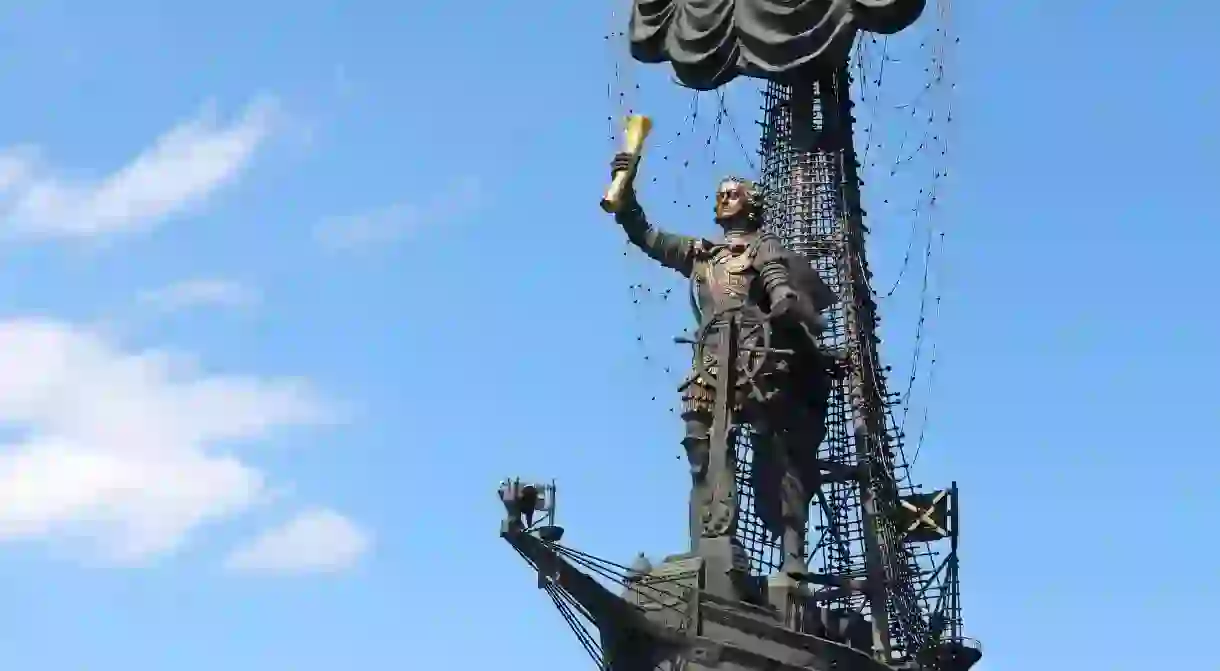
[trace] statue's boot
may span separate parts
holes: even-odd
[[[783,557],[781,572],[797,579],[803,579],[808,573],[808,566],[804,554],[804,546],[805,536],[802,524],[798,525],[790,522],[785,529],[782,537]]]
[[[710,443],[709,438],[698,435],[688,435],[682,441],[689,460],[691,479],[691,491],[689,501],[689,516],[691,547],[693,551],[697,547],[698,541],[702,536],[705,523],[709,521],[711,502],[711,488],[707,478]]]

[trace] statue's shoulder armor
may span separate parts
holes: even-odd
[[[759,266],[773,261],[786,262],[789,252],[787,248],[779,237],[769,232],[762,232],[750,245],[751,249],[749,253],[752,259]]]
[[[815,310],[820,313],[829,307],[839,302],[839,298],[823,279],[808,257],[791,250],[780,242],[777,248],[778,259],[786,266],[789,274],[789,281],[792,287],[810,299]]]

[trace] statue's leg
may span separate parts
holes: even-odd
[[[772,435],[763,423],[756,421],[750,422],[753,431],[750,470],[750,484],[753,495],[753,511],[768,533],[773,537],[780,537],[783,531],[779,491],[782,469],[782,464],[776,462],[775,456],[776,452],[772,444]]]
[[[809,451],[816,453],[817,442],[809,443],[811,437],[799,410],[786,404],[776,404],[766,408],[769,420],[771,457],[773,461],[773,475],[772,486],[777,487],[779,523],[783,552],[782,572],[792,575],[805,574],[808,570],[805,555],[805,542],[809,518],[810,486],[817,473],[810,474],[804,466],[810,460],[801,458]]]
[[[711,427],[713,418],[710,409],[688,402],[682,417],[685,423],[685,434],[682,442],[688,457],[692,481],[689,506],[691,550],[696,550],[702,534],[704,518],[711,505],[712,488],[707,478],[708,472]]]
[[[805,555],[806,550],[805,546],[807,526],[809,518],[809,497],[805,479],[793,459],[795,451],[803,447],[797,443],[797,434],[790,431],[783,431],[777,437],[776,450],[784,454],[785,462],[780,481],[780,500],[783,531],[782,542],[784,557],[782,568],[783,572],[792,575],[804,574],[808,571]]]
[[[822,473],[818,455],[826,433],[825,404],[806,405],[802,403],[793,408],[788,416],[790,421],[784,432],[783,449],[786,455],[786,469],[783,501],[786,536],[792,536],[793,547],[803,547],[809,523],[809,511],[818,489],[822,486]],[[801,570],[807,570],[803,555],[794,566]]]

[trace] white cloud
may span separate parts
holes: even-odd
[[[269,530],[246,545],[235,550],[228,559],[227,566],[234,571],[254,573],[286,573],[291,574],[333,572],[351,568],[371,547],[371,538],[344,516],[327,509],[312,509],[303,512],[283,525]]]
[[[199,115],[167,131],[151,145],[113,173],[95,180],[73,179],[60,174],[41,160],[38,149],[27,147],[0,148],[0,230],[24,236],[64,238],[84,238],[149,228],[202,202],[238,176],[270,134],[278,111],[273,99],[261,99],[249,105],[242,115],[226,124],[221,122],[212,106],[206,107]]]
[[[449,187],[433,194],[426,194],[424,202],[417,204],[399,204],[358,214],[333,217],[326,219],[315,228],[315,238],[324,246],[337,250],[347,250],[382,246],[407,238],[423,227],[448,224],[480,206],[481,190],[479,182],[474,179],[465,179],[457,182]]]
[[[159,289],[143,292],[139,297],[140,302],[167,311],[173,311],[197,307],[211,306],[215,307],[242,308],[251,307],[260,301],[259,293],[253,288],[232,280],[218,279],[195,279],[175,283]]]
[[[24,540],[67,540],[105,561],[137,564],[176,550],[201,525],[243,512],[268,496],[267,476],[232,454],[233,447],[270,436],[276,430],[331,421],[336,417],[305,381],[206,374],[188,357],[159,351],[125,352],[96,332],[54,320],[16,319],[0,321],[0,529],[0,542]]]
[[[315,231],[316,237],[324,246],[334,249],[347,249],[373,247],[394,242],[412,232],[421,225],[424,217],[420,209],[411,205],[399,204],[378,210],[357,214],[329,218],[321,223]]]

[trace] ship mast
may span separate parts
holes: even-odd
[[[769,82],[764,95],[761,147],[764,186],[776,196],[768,204],[768,225],[793,250],[809,258],[842,301],[828,311],[824,344],[848,353],[848,373],[833,396],[828,419],[833,428],[823,446],[830,460],[855,470],[856,481],[827,483],[822,501],[852,501],[852,506],[819,506],[835,543],[821,567],[831,581],[863,581],[858,592],[865,597],[874,630],[874,642],[883,657],[891,654],[889,603],[911,589],[888,567],[907,565],[887,516],[899,496],[890,451],[893,438],[886,421],[885,381],[877,349],[876,327],[878,318],[870,284],[852,122],[849,74],[845,63],[815,79],[789,84]],[[857,599],[845,593],[840,605],[849,606]],[[911,635],[897,624],[896,632],[902,639]]]

